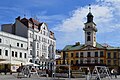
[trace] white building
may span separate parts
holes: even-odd
[[[14,24],[3,24],[1,28],[2,31],[7,32],[13,34],[17,36],[20,36],[26,38],[27,40],[28,46],[27,44],[28,52],[27,54],[28,58],[28,62],[33,62],[39,64],[44,62],[40,62],[43,61],[45,62],[46,61],[42,60],[43,57],[48,60],[49,59],[53,59],[55,58],[56,42],[54,35],[55,34],[51,31],[49,31],[47,24],[43,22],[42,23],[37,21],[38,20],[34,20],[33,18],[28,19],[26,18],[22,18],[22,20],[19,16],[18,19],[17,17]]]
[[[28,60],[28,53],[27,55],[28,51],[27,46],[28,43],[26,38],[18,36],[4,32],[0,31],[0,63],[16,64],[20,65],[22,63],[26,63]],[[8,67],[7,65],[6,68]],[[13,71],[12,67],[11,68]],[[15,67],[14,68],[15,70]]]

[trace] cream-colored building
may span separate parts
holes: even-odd
[[[61,58],[58,59],[56,63],[57,64],[70,64],[73,70],[74,69],[79,69],[80,66],[87,66],[93,68],[95,66],[108,66],[110,68],[116,68],[120,70],[119,67],[120,69],[120,47],[114,47],[107,44],[102,45],[97,42],[96,41],[96,34],[97,30],[96,25],[93,20],[93,16],[91,12],[89,12],[87,16],[87,22],[85,23],[85,27],[83,29],[85,33],[85,44],[80,44],[80,42],[75,43],[77,44],[71,45],[66,45],[62,51],[61,54]]]

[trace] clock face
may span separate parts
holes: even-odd
[[[92,34],[90,33],[92,32],[87,32],[88,35]]]

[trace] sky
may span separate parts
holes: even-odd
[[[94,16],[94,22],[96,23],[98,31],[96,37],[97,35],[97,42],[103,44],[105,43],[111,45],[111,46],[120,47],[120,0],[2,0],[0,3],[0,24],[4,24],[13,23],[15,22],[15,18],[19,16],[29,18],[31,17],[34,18],[38,17],[37,18],[40,22],[44,22],[48,24],[48,28],[55,33],[56,41],[56,48],[58,49],[62,49],[67,45],[72,45],[76,43],[74,42],[79,42],[82,44],[84,44],[85,43],[83,27],[84,27],[84,23],[86,22],[86,17],[89,11],[88,6],[89,8],[89,4],[91,4],[91,11]]]

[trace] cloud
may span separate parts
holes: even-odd
[[[79,9],[72,11],[72,13],[71,17],[66,19],[62,21],[62,24],[60,24],[56,25],[56,27],[52,29],[56,31],[68,32],[72,32],[77,30],[83,28],[84,24],[84,19],[85,21],[84,16],[85,18],[86,14],[85,12],[88,10],[85,8],[79,8]]]
[[[84,27],[84,23],[86,20],[86,16],[88,12],[88,6],[84,6],[86,7],[79,8],[76,10],[74,10],[71,17],[66,19],[62,21],[62,24],[61,24],[56,25],[55,29],[54,27],[53,30],[58,31],[67,32],[71,32],[75,31],[79,29],[82,29]],[[100,24],[106,23],[106,25],[111,23],[108,22],[110,22],[115,19],[114,18],[113,16],[114,16],[112,12],[113,12],[113,8],[112,8],[108,6],[102,5],[104,6],[98,5],[93,5],[91,6],[92,8],[92,13],[95,17],[94,16],[94,20],[98,27],[98,30],[100,27],[100,32],[104,32],[105,31],[101,30],[101,28],[105,27]],[[106,28],[110,28],[110,30],[106,30],[108,31],[112,31],[111,30],[112,27],[110,26]]]
[[[102,33],[111,32],[116,30],[120,28],[120,22],[118,22],[118,21],[120,17],[120,4],[118,4],[118,2],[120,3],[120,1],[116,0],[118,1],[112,0],[96,0],[100,3],[98,5],[97,3],[92,5],[91,4],[92,12],[93,16],[94,14],[94,21],[97,25],[98,31],[98,33]],[[61,24],[56,25],[54,29],[53,27],[53,30],[56,31],[56,33],[60,33],[65,35],[66,36],[62,36],[62,40],[61,37],[59,37],[56,39],[61,39],[59,40],[58,40],[58,44],[66,44],[70,44],[77,41],[82,41],[83,43],[84,39],[84,36],[82,28],[84,27],[84,23],[86,22],[86,16],[88,12],[88,6],[83,6],[85,7],[81,7],[73,11],[72,12],[72,13],[69,18],[63,20]]]

